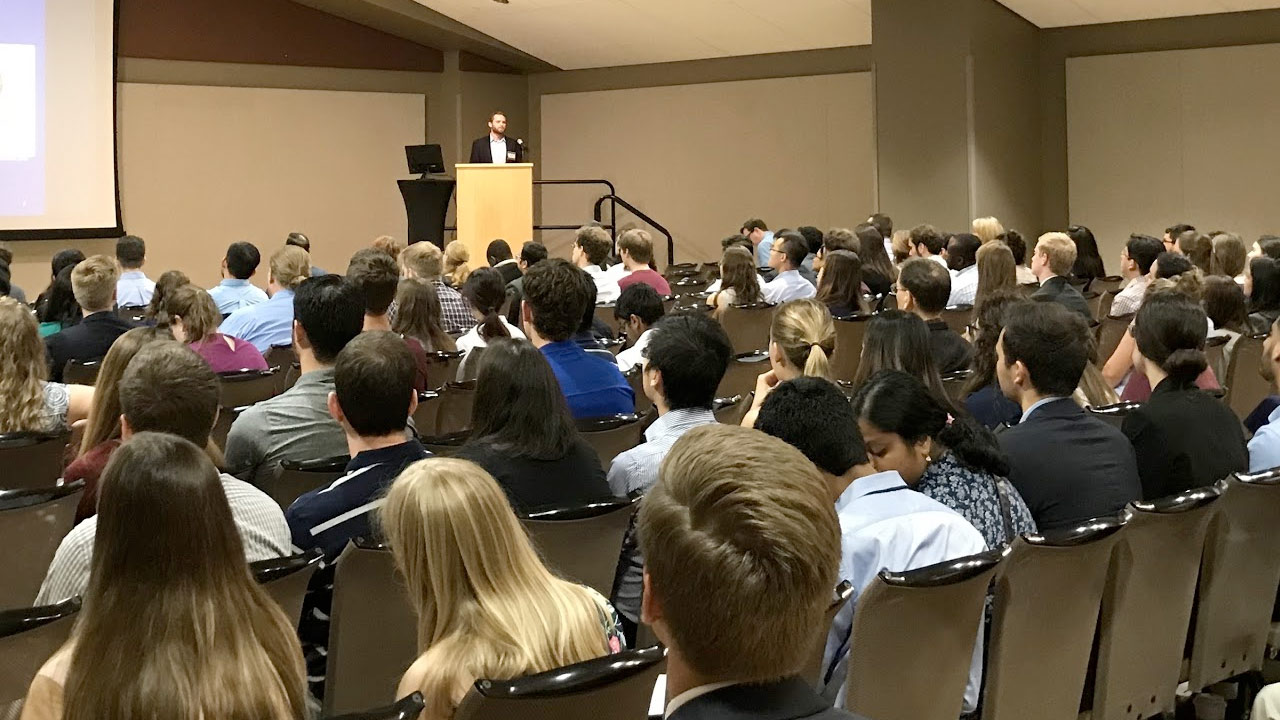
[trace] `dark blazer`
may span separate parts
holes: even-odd
[[[932,353],[939,373],[944,374],[969,368],[973,353],[972,345],[958,334],[950,329],[943,319],[934,319],[926,321],[929,332],[929,340]]]
[[[1122,432],[1101,420],[1088,415],[1069,397],[1044,404],[1021,423],[997,435],[1001,448],[1008,456],[1011,468],[1008,478],[1023,497],[1041,531],[1070,527],[1082,521],[1119,512],[1128,502],[1141,498],[1142,490],[1133,448]]]
[[[116,338],[134,327],[132,323],[120,317],[113,311],[103,311],[87,316],[77,324],[45,338],[45,342],[50,370],[50,380],[61,383],[64,367],[69,360],[87,361],[104,357]]]
[[[521,513],[568,503],[585,503],[613,497],[598,455],[586,441],[579,437],[566,456],[556,460],[537,460],[512,456],[509,452],[498,450],[485,442],[467,442],[454,456],[475,462],[493,476],[505,493],[516,512]]]
[[[1010,426],[1018,424],[1022,411],[1018,404],[1004,396],[996,382],[969,394],[964,400],[965,409],[980,423],[993,430],[1006,425]]]
[[[517,279],[522,277],[522,273],[517,262],[510,262],[512,263],[501,264],[493,267],[502,275],[504,286],[509,284]]]
[[[872,294],[877,295],[887,295],[892,289],[892,280],[877,271],[863,268],[863,281]]]
[[[473,142],[469,163],[493,163],[490,145],[490,136],[486,135]],[[523,147],[513,138],[505,137],[509,163],[523,163]],[[509,154],[515,153],[514,160]]]
[[[1089,324],[1093,324],[1094,320],[1092,312],[1081,292],[1069,283],[1068,278],[1061,276],[1055,276],[1045,280],[1037,291],[1031,295],[1032,300],[1041,298],[1051,300],[1081,314]]]
[[[811,689],[809,685],[796,676],[779,681],[760,685],[741,684],[725,687],[695,698],[677,708],[667,720],[867,720],[840,709],[834,708]]]
[[[1122,429],[1135,448],[1144,499],[1152,500],[1173,495],[1194,488],[1209,485],[1235,472],[1248,472],[1249,458],[1242,426],[1232,411],[1217,399],[1193,386],[1177,386],[1172,379],[1166,379],[1155,388],[1148,401],[1125,417]]]

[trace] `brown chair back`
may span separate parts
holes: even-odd
[[[1226,346],[1231,338],[1224,335],[1217,335],[1207,338],[1205,348],[1206,359],[1210,368],[1225,390],[1227,374]]]
[[[459,369],[466,353],[462,351],[438,351],[426,354],[427,364],[426,380],[428,389],[436,390],[441,388],[448,383],[457,379]]]
[[[0,467],[4,468],[0,489],[34,489],[52,487],[62,475],[65,449],[69,441],[70,431],[55,433],[21,432],[0,434]]]
[[[754,393],[749,393],[727,398],[718,398],[713,403],[713,412],[717,421],[722,424],[735,425],[740,425],[746,414],[749,410],[753,401]]]
[[[964,389],[972,374],[971,370],[966,369],[943,374],[941,378],[944,390],[951,401],[959,407],[963,406],[964,398],[965,394]]]
[[[1124,282],[1124,277],[1116,275],[1112,275],[1093,279],[1089,286],[1090,291],[1095,291],[1104,294],[1110,292],[1117,294]]]
[[[653,404],[644,393],[643,384],[642,366],[638,365],[623,374],[633,391],[635,398],[636,415],[643,415],[653,408]]]
[[[80,480],[68,485],[31,489],[0,491],[0,547],[5,548],[4,576],[0,586],[0,608],[30,606],[35,599],[56,551],[63,538],[73,528],[75,511],[83,492],[84,482]]]
[[[853,316],[835,319],[836,343],[830,366],[832,378],[852,382],[858,371],[868,322],[873,316],[869,314],[861,314]]]
[[[1111,425],[1117,429],[1121,429],[1125,418],[1128,414],[1141,407],[1141,404],[1128,401],[1122,401],[1114,404],[1099,406],[1089,406],[1085,408],[1086,413]]]
[[[420,692],[414,692],[391,705],[363,712],[353,713],[329,718],[326,720],[417,720],[425,706],[424,698]]]
[[[90,386],[95,385],[98,374],[101,368],[102,359],[85,360],[69,360],[63,367],[63,383]]]
[[[238,416],[247,407],[219,407],[218,415],[210,434],[210,440],[216,444],[219,448],[225,449],[228,435],[231,427]]]
[[[750,305],[730,305],[724,308],[719,320],[728,335],[733,352],[741,354],[759,350],[767,350],[770,338],[770,328],[775,306],[764,302]]]
[[[618,319],[613,315],[617,306],[611,302],[606,304],[597,304],[595,307],[595,318],[610,328],[615,335],[619,332],[620,326]]]
[[[1094,520],[1068,532],[1016,538],[996,574],[992,623],[986,665],[986,685],[983,697],[983,720],[1076,720],[1085,682],[1105,583],[1113,550],[1124,523],[1119,517]],[[1045,599],[1053,598],[1053,622],[1045,622]]]
[[[1104,364],[1113,354],[1134,318],[1134,313],[1117,317],[1100,317],[1096,332],[1097,336],[1098,358],[1099,365]]]
[[[463,382],[446,382],[440,391],[440,402],[433,434],[442,435],[463,432],[472,428],[472,416],[477,384],[475,380]]]
[[[643,440],[643,425],[641,416],[632,414],[600,418],[581,419],[576,421],[577,427],[584,440],[588,442],[597,453],[602,467],[607,470],[616,456],[639,445]]]
[[[299,361],[293,346],[291,345],[271,346],[263,355],[269,368],[286,368]]]
[[[967,327],[973,322],[974,314],[974,306],[966,304],[964,305],[950,306],[943,310],[941,317],[951,330],[956,333],[963,335],[966,331]]]
[[[439,391],[430,391],[418,392],[418,401],[417,406],[412,415],[413,425],[419,435],[424,437],[436,435],[437,422],[439,413],[439,409],[443,399]]]
[[[823,620],[813,641],[813,647],[803,666],[800,670],[800,677],[812,684],[815,689],[822,689],[823,661],[828,637],[833,622],[837,614],[850,600],[854,593],[854,586],[847,580],[842,582],[834,589],[832,601],[824,614]]]
[[[250,563],[250,569],[257,581],[280,606],[296,629],[301,619],[304,597],[310,581],[323,558],[323,553],[316,548],[302,554],[259,561]]]
[[[752,393],[756,386],[758,376],[769,371],[771,367],[767,350],[759,350],[736,355],[732,357],[717,389],[716,397],[730,397]]]
[[[1118,290],[1105,290],[1099,292],[1098,296],[1094,299],[1090,301],[1090,308],[1095,319],[1100,322],[1105,318],[1109,316],[1116,296],[1118,295]],[[1096,284],[1102,280],[1095,280]]]
[[[1226,378],[1219,381],[1226,387],[1226,402],[1239,418],[1244,419],[1272,390],[1271,384],[1261,376],[1259,370],[1261,366],[1263,354],[1262,347],[1266,334],[1239,337],[1235,344],[1229,360]]]
[[[231,408],[246,407],[271,398],[280,392],[281,379],[277,375],[277,371],[271,370],[262,371],[253,370],[219,373],[220,387],[220,406]]]
[[[283,509],[287,509],[295,500],[304,494],[327,486],[345,474],[346,465],[350,460],[350,456],[334,456],[334,457],[304,461],[286,460],[282,461],[273,480],[268,487],[263,488]]]
[[[17,718],[30,685],[41,667],[67,640],[82,601],[77,596],[52,605],[20,608],[0,611],[0,718]]]
[[[611,594],[624,537],[637,506],[631,499],[612,499],[604,501],[558,507],[528,514],[520,520],[546,565],[563,578],[591,587],[607,598]]]

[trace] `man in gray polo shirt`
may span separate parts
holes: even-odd
[[[285,460],[299,461],[346,455],[346,435],[327,410],[328,395],[334,390],[334,363],[338,354],[349,341],[361,333],[364,321],[364,301],[358,289],[334,274],[307,279],[297,287],[294,299],[293,343],[301,368],[301,376],[292,388],[279,396],[256,404],[240,414],[231,427],[226,444],[226,471],[263,488],[273,480],[281,462]]]

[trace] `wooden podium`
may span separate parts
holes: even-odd
[[[500,238],[506,240],[517,258],[523,243],[533,239],[533,165],[529,163],[503,164],[474,163],[456,164],[457,192],[457,210],[456,217],[457,237],[470,250],[472,268],[486,266],[486,250],[490,242]]]

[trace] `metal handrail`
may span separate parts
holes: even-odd
[[[597,199],[592,216],[597,222],[601,221],[601,211],[603,203],[607,200],[611,202],[615,209],[610,219],[612,224],[616,226],[616,205],[620,205],[667,237],[667,265],[674,264],[674,237],[666,228],[655,221],[637,208],[615,194],[611,194]]]

